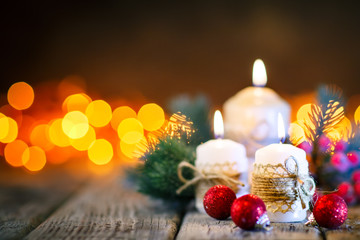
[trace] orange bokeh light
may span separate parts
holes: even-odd
[[[6,160],[11,166],[15,167],[19,167],[23,166],[22,157],[24,152],[28,147],[28,146],[24,141],[20,140],[16,140],[12,142],[7,144],[5,147],[4,151],[4,155]]]
[[[118,127],[121,122],[122,121],[127,118],[136,118],[136,112],[131,108],[127,106],[123,106],[116,108],[113,112],[111,121],[111,125],[114,130],[117,131]]]
[[[89,96],[84,93],[77,93],[79,94],[74,94],[69,96],[64,100],[63,105],[63,110],[64,112],[79,111],[83,113],[85,113],[87,107],[92,100]]]
[[[138,120],[134,118],[129,118],[124,120],[119,124],[118,131],[118,135],[120,139],[128,144],[134,144],[140,141],[141,139],[144,135],[144,130],[141,122]]]
[[[17,82],[10,87],[8,91],[8,95],[7,96],[9,104],[13,107],[18,110],[23,110],[29,108],[32,104],[34,100],[34,92],[32,87],[28,84],[24,82]]]
[[[0,113],[0,140],[4,138],[8,135],[9,129],[9,123],[8,119],[4,114]]]
[[[106,102],[102,100],[95,100],[88,105],[85,113],[88,118],[90,124],[95,127],[103,127],[107,125],[110,121],[112,117],[112,111],[110,105]]]
[[[90,160],[94,163],[98,165],[104,165],[110,162],[113,156],[113,148],[111,144],[111,143],[104,139],[96,139],[90,146],[88,150],[88,156]]]
[[[54,146],[54,144],[50,141],[49,132],[49,126],[46,124],[40,124],[36,126],[35,126],[31,132],[30,137],[30,141],[32,145],[38,146],[45,150],[46,151],[51,150]]]
[[[25,168],[31,171],[39,171],[45,166],[46,162],[46,157],[45,153],[43,149],[37,146],[32,146],[30,147],[25,149],[22,156],[22,162]]]
[[[62,121],[62,129],[65,134],[71,139],[77,139],[82,137],[86,135],[86,134],[89,129],[88,119],[85,114],[79,111],[73,111],[68,113],[64,116],[64,117]]]
[[[6,136],[1,139],[0,138],[0,142],[5,143],[9,143],[13,141],[17,138],[18,132],[18,126],[15,120],[9,117],[4,117],[0,119],[1,122],[4,121],[6,122],[7,119],[8,125],[8,130]],[[4,127],[7,124],[3,124]]]
[[[57,118],[59,119],[55,119],[50,125],[49,130],[49,137],[52,143],[56,145],[56,146],[63,147],[70,146],[70,142],[68,137],[64,132],[62,128],[62,120],[61,118]]]
[[[143,125],[144,129],[148,130],[149,131],[153,131],[157,130],[162,127],[165,121],[165,117],[164,110],[158,105],[154,103],[149,103],[151,104],[146,104],[142,106],[138,113],[138,118]]]
[[[71,146],[73,146],[76,150],[80,151],[84,151],[88,150],[93,141],[95,141],[96,137],[96,134],[94,128],[90,126],[87,132],[83,137],[76,139],[70,139]]]

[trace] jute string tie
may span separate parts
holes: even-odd
[[[262,171],[260,174],[254,171],[253,178],[252,193],[257,195],[265,201],[268,209],[274,212],[279,211],[284,213],[289,210],[292,211],[292,204],[299,198],[303,209],[307,209],[310,200],[315,191],[315,184],[313,179],[307,174],[299,174],[299,164],[296,158],[290,155],[284,162],[284,164],[272,165],[271,164],[263,165],[255,164],[255,169]],[[285,173],[278,172],[278,169],[282,169]],[[284,209],[282,205],[287,205],[288,209]],[[294,168],[290,164],[292,160],[294,164]]]
[[[185,184],[181,186],[181,187],[177,189],[176,193],[179,194],[187,188],[192,185],[196,184],[201,181],[204,180],[217,180],[215,179],[222,180],[227,185],[239,185],[243,187],[246,185],[242,182],[233,178],[239,176],[239,173],[235,175],[228,175],[220,172],[206,173],[204,171],[200,170],[191,164],[185,161],[183,161],[178,165],[177,172],[179,180]],[[190,179],[185,179],[182,174],[182,170],[185,168],[190,168],[194,173],[194,178]]]

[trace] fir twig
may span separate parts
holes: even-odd
[[[332,130],[334,126],[340,122],[344,117],[344,110],[345,102],[343,98],[342,90],[334,85],[327,86],[321,86],[318,91],[317,99],[318,105],[312,105],[309,115],[310,122],[305,124],[307,129],[306,133],[306,137],[312,141],[312,142],[316,142],[321,135],[328,132]]]

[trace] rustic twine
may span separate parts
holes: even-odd
[[[308,209],[310,200],[315,191],[315,184],[313,179],[307,174],[299,174],[299,165],[297,159],[290,155],[284,162],[284,164],[273,165],[269,164],[264,165],[260,164],[254,164],[254,170],[252,178],[253,183],[252,186],[252,193],[260,197],[264,202],[268,211],[285,213],[289,211],[294,212],[293,206],[296,201],[300,200],[301,202],[302,209]],[[289,165],[291,159],[295,164],[295,169],[291,169]]]
[[[243,187],[245,184],[237,179],[240,177],[240,173],[232,173],[234,174],[216,171],[212,172],[211,171],[207,172],[204,172],[204,171],[197,168],[191,164],[185,161],[182,161],[178,166],[177,173],[180,180],[185,184],[181,186],[181,187],[177,189],[176,193],[179,194],[187,188],[192,185],[197,184],[203,181],[209,183],[204,185],[213,185],[212,182],[215,181],[228,186],[234,190],[235,186],[237,187],[239,185]],[[194,178],[190,179],[185,179],[182,174],[182,170],[185,168],[189,168],[194,171]]]

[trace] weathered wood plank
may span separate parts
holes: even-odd
[[[151,201],[145,196],[130,189],[124,189],[118,176],[109,176],[105,178],[97,179],[86,188],[81,191],[73,198],[60,208],[49,218],[28,235],[26,239],[120,239],[173,239],[177,232],[181,217],[175,210],[166,209],[158,203]]]
[[[55,169],[45,170],[36,174],[32,174],[26,173],[19,169],[12,169],[6,165],[1,165],[0,184],[0,239],[18,239],[26,236],[29,232],[35,228],[43,221],[76,190],[77,190],[84,180],[59,169]]]
[[[360,239],[360,207],[351,207],[353,208],[349,208],[348,217],[348,218],[344,225],[342,225],[339,229],[331,230],[324,230],[326,235],[326,239],[330,240],[334,240],[341,239],[341,240],[348,239]]]
[[[181,240],[184,239],[252,239],[305,239],[309,240],[314,239],[321,239],[320,233],[317,229],[304,226],[304,223],[272,223],[273,228],[270,232],[260,231],[246,231],[239,228],[233,223],[231,219],[221,221],[213,219],[206,215],[193,211],[186,214],[182,225],[178,235],[177,234],[177,239]]]

